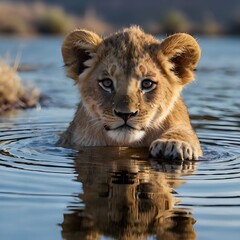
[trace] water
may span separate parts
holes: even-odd
[[[54,145],[60,134],[68,125],[73,116],[78,97],[72,81],[64,77],[60,49],[62,38],[46,38],[26,40],[22,39],[0,39],[0,54],[4,55],[8,51],[13,58],[18,51],[22,49],[21,63],[34,65],[35,70],[20,73],[24,83],[34,85],[41,89],[44,96],[41,108],[15,112],[10,115],[0,117],[0,239],[6,240],[35,239],[185,239],[240,239],[240,189],[239,185],[240,171],[240,108],[239,94],[240,86],[240,38],[232,38],[208,39],[200,37],[199,42],[202,48],[202,58],[197,73],[197,80],[185,89],[183,95],[192,118],[192,122],[199,136],[204,152],[204,157],[195,162],[162,161],[158,162],[148,159],[146,149],[108,148],[83,148],[78,151],[61,148]]]

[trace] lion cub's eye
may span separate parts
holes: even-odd
[[[156,82],[153,81],[149,79],[144,79],[143,81],[142,79],[141,86],[142,91],[147,92],[151,91],[152,90],[156,87]]]
[[[113,82],[111,79],[107,78],[105,79],[99,80],[99,85],[105,90],[109,92],[110,92],[114,89]]]

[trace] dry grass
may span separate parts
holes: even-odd
[[[9,110],[23,108],[27,108],[36,106],[36,104],[39,98],[39,91],[36,89],[29,89],[22,86],[20,79],[17,73],[16,66],[12,67],[11,67],[4,62],[5,61],[0,60],[0,114],[4,112]]]
[[[48,34],[64,34],[78,27],[88,28],[94,30],[98,33],[108,32],[112,29],[111,25],[105,22],[101,19],[92,11],[86,12],[85,15],[79,17],[70,15],[65,12],[61,7],[54,6],[50,6],[40,2],[36,2],[31,4],[17,3],[4,3],[0,3],[0,33],[5,34],[25,35]]]

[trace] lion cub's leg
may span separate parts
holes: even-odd
[[[162,137],[153,141],[150,147],[150,155],[155,158],[156,158],[178,159],[183,160],[194,160],[198,159],[198,157],[202,155],[202,153],[200,145],[197,137],[195,133],[192,129],[186,129],[175,128],[168,130],[164,135],[163,133]]]

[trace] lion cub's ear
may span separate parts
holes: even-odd
[[[67,75],[72,78],[72,79],[77,80],[79,76],[84,70],[87,66],[85,64],[87,60],[89,60],[96,51],[98,46],[102,41],[102,37],[101,39],[97,34],[86,30],[78,29],[74,31],[67,35],[62,45],[62,54],[65,65],[67,71]]]
[[[194,78],[194,71],[198,62],[200,58],[201,52],[200,48],[196,40],[191,36],[187,34],[183,33],[179,33],[171,36],[170,36],[163,41],[160,46],[161,52],[167,57],[171,64],[172,64],[171,69],[180,80],[182,84],[186,84],[193,80]]]

